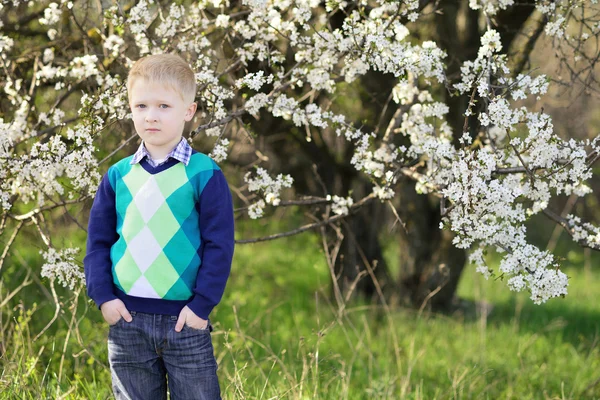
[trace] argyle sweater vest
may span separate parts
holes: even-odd
[[[109,177],[116,193],[117,233],[121,236],[111,249],[114,284],[125,293],[132,296],[173,300],[185,300],[190,298],[199,266],[201,261],[197,253],[201,243],[198,221],[198,214],[195,209],[197,198],[196,193],[201,193],[206,183],[212,176],[214,166],[208,156],[189,163],[188,168],[181,162],[158,174],[150,174],[139,164],[131,165],[127,162],[118,163]]]
[[[230,192],[222,173],[213,160],[203,154],[194,152],[187,165],[172,159],[162,166],[153,168],[145,161],[131,165],[131,157],[125,158],[111,167],[104,178],[93,205],[88,228],[88,250],[84,263],[89,296],[99,305],[114,298],[121,298],[130,310],[176,315],[186,304],[201,318],[206,318],[214,306],[220,301],[230,270],[233,251],[233,217]]]

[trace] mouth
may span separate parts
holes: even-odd
[[[159,130],[160,129],[150,128],[145,130],[148,132],[158,132]]]

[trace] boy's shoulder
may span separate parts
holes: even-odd
[[[131,161],[134,156],[135,155],[131,155],[129,156],[124,158],[115,163],[109,167],[109,172],[114,171],[121,171],[124,169],[130,169],[131,165]]]
[[[112,165],[108,168],[107,175],[112,184],[114,184],[114,180],[119,176],[123,177],[125,175],[130,171],[132,166],[131,163],[131,159],[133,158],[133,154],[120,160]]]
[[[205,154],[197,151],[193,149],[188,166],[189,169],[197,170],[199,172],[209,170],[220,170],[219,166],[216,163],[212,158]]]

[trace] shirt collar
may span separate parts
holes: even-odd
[[[182,138],[176,147],[167,155],[166,160],[173,158],[181,162],[187,166],[191,157],[192,153],[192,149],[185,138]],[[130,162],[131,165],[141,162],[144,157],[151,159],[151,157],[144,144],[144,142],[142,142]]]

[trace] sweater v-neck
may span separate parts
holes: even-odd
[[[147,160],[147,158],[143,158],[138,164],[147,172],[152,175],[154,175],[164,171],[172,167],[181,162],[177,159],[171,158],[164,163],[154,168]]]

